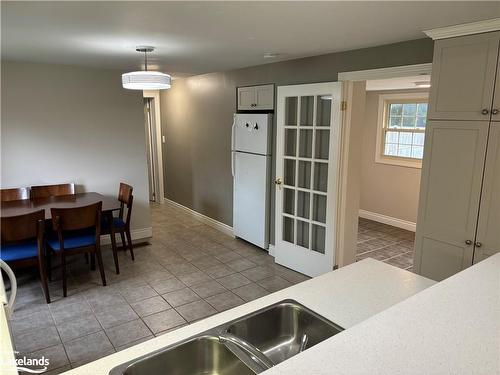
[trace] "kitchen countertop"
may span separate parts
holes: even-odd
[[[472,374],[491,375],[500,374],[500,253],[491,257],[423,291],[355,326],[336,335],[263,373],[267,375],[320,374],[367,374],[442,375],[452,374],[474,375]]]
[[[162,348],[282,300],[287,299],[294,299],[319,314],[348,330],[333,337],[343,335],[355,325],[435,284],[433,281],[372,259],[366,259],[361,261],[258,299],[199,321],[106,357],[69,371],[64,374],[82,375],[87,374],[91,375],[107,374],[115,366],[140,356]],[[311,374],[309,363],[302,363],[300,359],[306,353],[317,347],[326,348],[333,344],[330,339],[295,357],[268,371],[270,373],[290,373]],[[329,361],[335,363],[338,359],[329,349],[325,349],[326,353],[323,351],[315,356],[308,356],[320,367],[315,371],[327,371]],[[300,372],[293,365],[285,366],[291,360],[302,365]],[[365,335],[372,338],[372,333],[368,331]],[[355,351],[358,355],[362,353],[358,347]]]

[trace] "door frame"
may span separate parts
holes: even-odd
[[[355,119],[355,109],[353,105],[353,97],[356,83],[363,81],[375,79],[383,79],[408,76],[425,75],[430,75],[432,71],[432,63],[426,63],[422,64],[418,64],[366,70],[338,72],[338,81],[343,82],[343,99],[346,104],[342,113],[343,117],[342,122],[342,135],[340,172],[339,203],[338,212],[337,241],[336,246],[337,252],[336,256],[337,264],[340,267],[353,263],[356,259],[357,237],[357,221],[353,227],[352,222],[353,218],[359,217],[359,189],[350,189],[348,181],[352,178],[352,174],[360,173],[360,165],[355,165],[359,158],[353,157],[353,153],[357,151],[356,148],[351,147],[351,134],[355,125],[354,121],[360,121]]]
[[[342,122],[342,104],[338,107],[332,106],[330,129],[330,136],[329,143],[330,151],[328,163],[328,188],[327,197],[325,250],[329,247],[333,248],[332,255],[332,266],[330,271],[337,267],[338,222],[339,190],[341,183],[339,179],[339,174],[341,162],[341,147],[343,127]],[[284,110],[284,103],[280,99],[280,93],[284,96],[300,96],[292,92],[288,95],[286,91],[301,88],[305,89],[310,88],[319,89],[319,92],[331,92],[330,88],[321,91],[321,88],[333,84],[341,84],[337,94],[340,102],[343,102],[342,82],[324,82],[318,83],[278,86],[276,96],[277,103],[276,116],[276,156],[275,161],[276,177],[283,166],[279,166],[280,160],[280,156],[284,155],[283,144],[284,130],[283,126],[279,126],[278,119],[282,110]],[[275,210],[274,214],[275,220],[275,243],[273,249],[273,255],[276,256],[278,239],[281,235],[282,223],[282,203],[278,197],[278,191],[275,184]],[[297,118],[297,131],[300,129],[299,120],[301,119]],[[300,99],[296,104],[300,107]],[[312,193],[310,199],[313,199]]]
[[[163,155],[163,138],[161,125],[160,96],[160,90],[143,90],[143,98],[152,98],[154,107],[154,129],[155,133],[154,138],[156,141],[151,146],[154,159],[154,164],[153,166],[156,177],[155,196],[155,202],[162,204],[165,200],[165,192],[163,176],[164,176]]]

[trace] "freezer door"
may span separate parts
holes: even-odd
[[[235,236],[243,239],[265,249],[268,249],[269,225],[269,185],[271,160],[270,156],[264,156],[239,152],[235,152],[235,168],[233,203],[233,228]]]
[[[272,116],[269,114],[235,114],[233,129],[233,150],[265,155],[271,154],[272,128]]]

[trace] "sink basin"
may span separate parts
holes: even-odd
[[[176,344],[116,366],[110,371],[109,375],[154,375],[158,374],[179,375],[193,375],[197,374],[210,375],[252,375],[257,374],[301,352],[340,332],[344,329],[331,322],[293,300],[284,300],[245,316],[206,331]]]
[[[140,375],[166,374],[171,375],[190,375],[199,374],[208,375],[212,374],[223,375],[253,375],[256,373],[247,366],[215,336],[206,335],[197,337],[186,342],[173,347],[164,349],[123,365],[116,367],[109,374]]]
[[[240,338],[257,348],[275,364],[279,363],[301,352],[342,331],[341,327],[329,321],[293,300],[285,300],[244,317],[227,326],[225,331]]]

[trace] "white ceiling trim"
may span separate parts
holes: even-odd
[[[427,63],[425,64],[419,64],[377,69],[364,70],[338,73],[338,81],[359,81],[366,80],[385,79],[390,78],[410,76],[427,75],[431,74],[432,68],[432,63]]]
[[[491,19],[475,22],[444,27],[427,30],[424,31],[425,34],[434,40],[449,38],[473,34],[489,32],[496,31],[500,30],[500,17]]]

